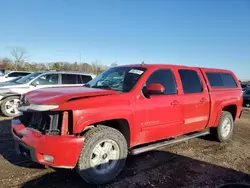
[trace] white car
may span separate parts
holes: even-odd
[[[22,77],[27,75],[31,73],[30,72],[22,71],[8,71],[10,72],[6,72],[4,75],[0,75],[0,82],[4,82],[14,79],[18,77]]]
[[[30,91],[42,88],[48,87],[69,86],[75,85],[76,86],[82,86],[91,80],[96,76],[89,74],[85,73],[63,72],[35,72],[14,81],[5,82],[0,84],[0,105],[2,114],[9,117],[14,117],[19,115],[18,107],[21,102],[20,97]]]

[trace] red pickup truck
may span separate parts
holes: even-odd
[[[69,168],[75,168],[81,177],[86,181],[93,184],[100,184],[109,182],[117,176],[123,168],[128,154],[137,154],[189,139],[209,134],[221,142],[229,140],[233,132],[234,121],[241,116],[243,99],[241,85],[233,72],[227,70],[171,65],[152,65],[141,64],[114,67],[107,70],[85,85],[76,87],[46,88],[29,92],[22,99],[23,103],[19,108],[23,115],[12,119],[12,133],[15,140],[15,146],[18,153],[26,156],[35,162],[52,167]]]

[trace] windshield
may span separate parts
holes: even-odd
[[[18,78],[14,78],[10,80],[7,81],[9,82],[15,82],[19,79],[23,77],[16,77]]]
[[[104,72],[99,75],[85,85],[87,87],[97,88],[108,89],[114,90],[122,92],[128,92],[132,89],[139,79],[144,73],[147,69],[139,67],[132,68],[134,67],[114,67],[116,68],[111,68]]]
[[[27,83],[39,75],[43,73],[40,72],[34,72],[36,73],[32,73],[25,76],[15,81],[16,83],[23,84]]]

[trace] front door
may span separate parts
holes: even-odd
[[[140,142],[150,142],[169,137],[177,135],[181,128],[183,115],[181,103],[181,98],[178,94],[175,77],[171,69],[158,69],[151,74],[145,83],[144,88],[149,84],[154,83],[159,83],[164,86],[165,89],[164,94],[158,95],[152,95],[148,96],[144,95],[144,89],[142,89],[142,95],[137,99],[136,106],[136,117],[138,117],[137,122],[141,128]]]
[[[55,74],[51,73],[53,74],[46,74],[42,75],[36,79],[32,82],[31,86],[34,85],[30,90],[34,90],[44,88],[52,87],[56,87],[60,86],[59,78],[59,74]]]

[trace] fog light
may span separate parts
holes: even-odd
[[[46,155],[43,155],[43,157],[45,161],[53,163],[54,161],[54,157],[49,155],[44,154]]]

